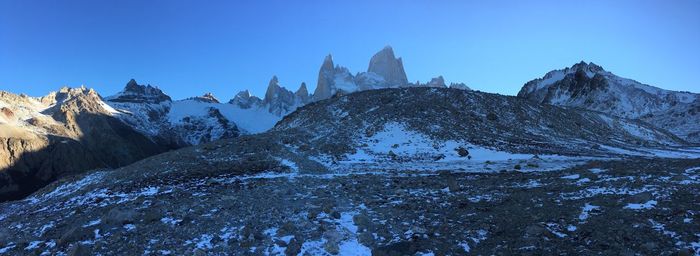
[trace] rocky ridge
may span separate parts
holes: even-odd
[[[517,96],[542,103],[593,110],[617,116],[635,119],[640,119],[664,129],[666,129],[687,140],[698,142],[697,135],[700,131],[700,116],[697,112],[697,108],[700,104],[700,95],[688,92],[678,92],[666,90],[643,84],[633,80],[619,77],[595,64],[591,63],[580,62],[569,68],[549,72],[542,78],[533,80],[525,84]]]
[[[108,106],[93,89],[81,88],[64,88],[45,97],[35,98],[3,92],[0,98],[0,103],[6,111],[13,113],[14,119],[7,122],[0,122],[2,146],[0,146],[1,163],[0,168],[0,199],[4,200],[20,198],[59,178],[97,168],[114,168],[126,165],[140,159],[165,151],[165,148],[157,144],[114,117],[115,110]]]

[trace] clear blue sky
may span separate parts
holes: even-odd
[[[249,89],[256,95],[263,95],[271,75],[277,75],[284,86],[296,90],[302,81],[315,88],[318,70],[325,55],[332,52],[336,63],[350,68],[351,72],[366,71],[370,56],[388,44],[402,57],[410,81],[425,81],[442,74],[448,82],[463,82],[475,89],[513,95],[526,81],[543,76],[548,70],[564,68],[582,60],[592,61],[619,75],[663,88],[698,92],[700,68],[700,1],[427,1],[248,1],[104,0],[94,1],[0,0],[0,89],[37,96],[42,95],[63,85],[94,87],[105,97],[121,90],[129,78],[159,86],[176,99],[212,92],[222,100],[229,100],[238,90]]]

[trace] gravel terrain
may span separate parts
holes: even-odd
[[[484,172],[482,168],[433,170],[366,170],[358,165],[358,169],[330,174],[301,173],[289,168],[284,171],[249,174],[228,174],[175,181],[123,184],[106,188],[98,186],[115,171],[95,172],[44,190],[23,201],[0,204],[0,255],[83,255],[87,253],[107,255],[327,255],[355,253],[359,255],[459,255],[522,254],[526,255],[581,254],[632,255],[694,255],[700,248],[700,160],[632,159],[594,161],[557,171],[504,170]]]

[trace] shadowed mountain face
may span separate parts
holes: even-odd
[[[633,80],[619,77],[597,65],[590,63],[581,62],[565,69],[548,72],[543,78],[533,80],[525,84],[517,96],[541,103],[552,104],[560,106],[574,107],[598,111],[616,116],[643,120],[660,128],[666,129],[687,140],[700,143],[700,129],[700,115],[697,110],[700,105],[700,95],[694,93],[670,91],[643,84]]]
[[[165,148],[158,145],[111,115],[109,107],[103,104],[96,92],[83,88],[69,89],[65,88],[44,101],[48,104],[43,104],[35,98],[5,96],[2,101],[14,101],[17,111],[27,111],[32,106],[37,107],[28,115],[33,117],[26,120],[16,120],[12,123],[0,124],[6,132],[1,135],[0,158],[9,160],[2,162],[0,174],[0,201],[20,198],[61,177],[97,168],[114,168],[126,165],[143,158],[163,152]]]

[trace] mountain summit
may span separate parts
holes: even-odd
[[[367,72],[374,73],[384,78],[384,80],[388,83],[390,87],[401,87],[409,83],[404,69],[402,59],[395,57],[394,52],[391,46],[386,46],[371,58]]]
[[[517,96],[541,103],[580,108],[602,112],[617,116],[635,119],[641,119],[673,132],[679,136],[691,141],[700,141],[700,113],[700,95],[688,92],[679,92],[661,89],[629,79],[620,77],[591,62],[592,63],[581,62],[561,70],[550,71],[544,77],[533,80],[525,84]],[[677,118],[669,119],[666,113],[670,111],[676,114]]]

